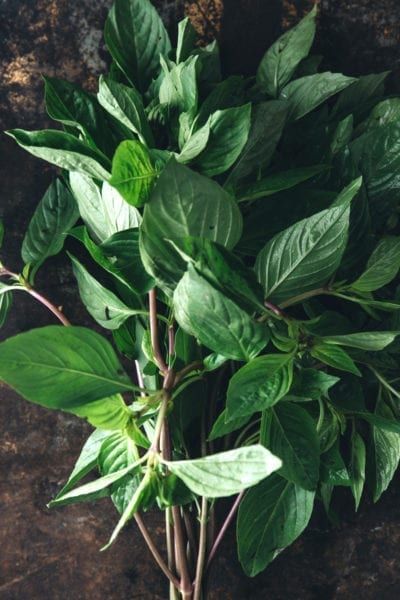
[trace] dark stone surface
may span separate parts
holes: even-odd
[[[166,587],[133,525],[128,526],[115,546],[105,554],[98,552],[112,529],[117,514],[107,501],[49,511],[44,505],[65,480],[88,430],[78,419],[32,406],[1,386],[0,419],[0,599],[5,600],[91,600],[166,599]],[[213,570],[211,599],[331,600],[353,598],[360,594],[366,599],[392,599],[400,596],[400,580],[397,564],[400,559],[400,494],[398,478],[376,506],[364,502],[357,517],[342,511],[343,520],[339,528],[330,527],[318,510],[307,533],[272,564],[266,573],[252,580],[244,578],[237,563],[232,536],[227,539]],[[0,0],[2,32],[0,39],[0,127],[40,128],[49,125],[43,109],[41,73],[64,77],[94,90],[97,76],[104,67],[106,56],[101,39],[101,29],[110,0]],[[353,74],[389,68],[394,70],[393,86],[399,90],[400,50],[400,6],[398,0],[323,0],[316,50],[326,53],[326,66]],[[243,72],[250,72],[280,26],[295,22],[311,3],[307,1],[226,0],[223,20],[221,0],[199,0],[188,2],[158,0],[164,16],[171,25],[183,9],[183,4],[206,41],[220,31],[228,71],[237,63]],[[3,261],[16,271],[20,266],[19,250],[22,235],[34,208],[54,173],[52,168],[21,151],[5,135],[0,137],[1,211],[7,230]],[[77,298],[69,267],[61,257],[51,261],[38,280],[40,289],[63,308],[73,323],[90,324]],[[23,295],[17,297],[6,329],[0,332],[2,337],[53,321],[39,305]],[[162,542],[163,525],[160,515],[152,514],[147,518],[152,534]]]

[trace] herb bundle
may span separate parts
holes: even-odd
[[[18,129],[8,132],[22,148],[62,169],[36,208],[22,244],[22,273],[0,264],[0,324],[4,323],[15,293],[23,291],[46,306],[61,323],[18,334],[0,343],[0,378],[31,402],[77,415],[95,426],[68,480],[49,506],[58,506],[110,497],[120,516],[105,548],[109,548],[127,522],[134,518],[154,557],[168,579],[171,599],[205,599],[207,573],[227,529],[236,517],[238,554],[245,573],[254,577],[301,534],[309,522],[315,501],[322,502],[329,518],[336,519],[332,501],[336,487],[348,487],[358,508],[366,482],[376,501],[387,488],[400,461],[398,365],[400,329],[398,279],[400,264],[400,98],[385,96],[385,73],[355,78],[319,70],[321,58],[310,53],[315,33],[316,8],[265,52],[255,78],[222,77],[217,41],[201,48],[188,18],[179,23],[177,47],[173,49],[163,23],[149,0],[116,0],[105,24],[105,41],[112,58],[108,74],[100,77],[97,97],[59,79],[45,78],[46,111],[63,129],[28,132]],[[35,276],[46,260],[60,252],[68,235],[80,249],[79,258],[69,253],[80,297],[91,316],[107,333],[70,324],[64,313],[35,289]],[[146,527],[142,513],[154,508],[165,511],[167,554],[160,554]],[[217,498],[232,496],[232,506],[224,518],[216,511]],[[135,382],[126,374],[135,365]]]

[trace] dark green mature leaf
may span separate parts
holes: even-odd
[[[118,392],[130,391],[135,388],[123,370],[110,343],[92,330],[81,327],[48,326],[19,334],[10,338],[0,344],[0,378],[28,400],[47,407],[68,410],[101,399]]]
[[[268,94],[273,97],[277,97],[282,87],[289,82],[296,70],[299,64],[308,54],[312,45],[314,38],[316,26],[315,21],[317,13],[316,5],[312,11],[295,26],[281,36],[266,52],[258,68],[257,75],[257,81]]]
[[[189,264],[187,271],[179,283],[174,293],[173,302],[176,320],[185,331],[199,339],[201,343],[216,352],[228,358],[247,361],[256,356],[266,345],[269,339],[269,332],[267,326],[263,323],[258,323],[236,304],[222,293],[215,288]]]
[[[184,261],[178,257],[172,245],[165,240],[169,240],[179,243],[179,239],[189,236],[196,236],[213,240],[228,248],[232,248],[240,238],[242,227],[242,216],[234,200],[216,183],[171,160],[160,176],[151,194],[150,199],[145,208],[141,232],[140,248],[142,259],[147,271],[168,289],[174,288],[184,272],[186,267]]]
[[[138,87],[141,92],[146,91],[151,81],[159,71],[160,55],[167,55],[171,48],[169,38],[161,19],[149,0],[116,0],[111,8],[105,25],[104,36],[107,47],[115,62],[129,80]]]
[[[317,369],[304,368],[294,373],[293,384],[290,390],[290,397],[314,400],[318,400],[322,397],[327,397],[329,389],[335,385],[340,379]]]
[[[195,123],[196,127],[199,128],[205,124],[211,115],[215,113],[216,111],[243,105],[245,101],[245,80],[240,76],[231,76],[226,79],[215,86],[201,105]]]
[[[325,284],[338,268],[347,242],[350,209],[345,207],[338,207],[322,211],[310,217],[299,222],[278,234],[268,243],[258,255],[256,263],[256,270],[258,277],[264,288],[266,296],[272,301],[279,304],[309,291],[320,287]]]
[[[184,144],[180,153],[177,157],[177,161],[184,164],[193,161],[206,147],[209,140],[211,131],[210,126],[209,120],[206,124],[192,134]]]
[[[361,77],[351,85],[344,90],[339,96],[331,115],[333,119],[342,118],[351,113],[355,113],[356,117],[358,117],[375,103],[379,97],[383,95],[384,87],[383,85],[385,80],[389,75],[389,71],[377,74],[369,74]]]
[[[378,501],[383,492],[387,489],[398,467],[400,460],[400,431],[396,433],[388,431],[376,426],[372,426],[373,458],[373,467],[374,471],[373,484],[373,496],[374,502]],[[379,400],[374,414],[386,419],[394,421],[398,424],[390,408],[381,400]]]
[[[154,144],[153,135],[149,126],[142,99],[140,94],[136,89],[117,82],[110,77],[101,76],[99,80],[99,91],[97,97],[99,102],[107,112],[115,118],[132,132],[138,135],[140,140],[144,143],[153,146]]]
[[[363,491],[365,480],[366,454],[366,449],[365,444],[360,434],[356,431],[354,431],[351,438],[351,453],[349,467],[349,472],[351,480],[351,488],[355,502],[355,509],[358,510],[359,505]]]
[[[251,417],[249,416],[241,417],[227,421],[227,411],[228,410],[224,409],[214,423],[211,431],[207,439],[211,441],[224,436],[245,426],[249,421]]]
[[[9,286],[0,282],[0,328],[3,326],[7,318],[7,316],[12,304],[12,293],[11,295],[12,286]]]
[[[209,121],[210,131],[210,136],[205,150],[196,158],[195,162],[197,167],[202,173],[211,177],[223,173],[232,166],[238,158],[244,147],[247,141],[249,134],[251,122],[251,105],[247,104],[242,106],[219,110],[212,114]]]
[[[289,189],[327,170],[327,165],[318,165],[316,166],[298,168],[287,171],[280,172],[272,174],[250,184],[240,186],[236,192],[236,196],[239,202],[255,200],[259,198],[265,198],[283,190]]]
[[[37,270],[42,263],[49,257],[57,254],[62,249],[64,242],[69,230],[75,223],[79,216],[78,210],[74,199],[67,187],[58,179],[50,185],[42,199],[38,205],[30,222],[22,244],[21,254],[25,264],[29,264]]]
[[[331,336],[323,338],[324,343],[329,344],[352,347],[367,351],[378,351],[382,350],[387,346],[392,343],[397,336],[400,335],[400,332],[382,331],[374,331],[370,332],[353,333],[345,335]]]
[[[124,199],[132,206],[143,206],[148,200],[157,173],[153,166],[149,153],[145,146],[138,141],[130,140],[125,140],[119,145],[114,156],[112,164],[112,176],[110,180],[110,184],[115,187]]]
[[[105,114],[95,98],[75,85],[60,79],[45,77],[45,99],[47,111],[51,118],[68,126],[77,128],[91,144],[96,146],[107,155],[112,154],[115,147],[113,138],[110,134],[110,125]]]
[[[292,381],[293,357],[288,354],[269,354],[255,358],[236,372],[230,380],[227,393],[227,421],[253,414],[271,407],[279,401],[289,391]]]
[[[195,43],[197,39],[197,35],[196,31],[191,23],[190,19],[186,17],[178,23],[178,36],[176,52],[176,62],[179,63],[184,61],[188,58],[191,53],[195,48]]]
[[[335,345],[331,345],[321,341],[315,344],[311,350],[311,355],[318,360],[334,368],[352,373],[353,375],[362,376],[351,357],[341,348]]]
[[[378,103],[373,109],[369,115],[368,119],[362,124],[362,128],[368,131],[369,130],[384,126],[389,123],[397,121],[400,116],[400,98],[394,98],[389,98]]]
[[[169,470],[183,480],[187,487],[197,494],[211,498],[226,497],[237,493],[256,484],[281,467],[281,461],[268,450],[260,445],[253,445],[192,460],[165,462]]]
[[[15,139],[20,146],[33,155],[64,169],[71,171],[76,171],[101,180],[108,180],[110,176],[109,171],[110,164],[108,160],[101,152],[94,149],[72,135],[58,130],[30,131],[26,131],[19,129],[16,129],[5,132]]]
[[[344,89],[356,81],[356,79],[337,73],[326,72],[300,78],[290,83],[284,87],[280,93],[279,98],[288,102],[288,118],[291,120],[297,120],[309,113],[331,97]]]
[[[321,481],[329,485],[338,486],[350,486],[350,476],[340,452],[339,443],[338,438],[335,443],[325,452],[321,456]]]
[[[129,205],[122,197],[118,191],[106,182],[103,183],[101,190],[91,178],[76,172],[71,172],[69,176],[70,185],[82,219],[96,239],[102,241],[106,240],[115,233],[140,226],[141,220],[141,215],[135,207]]]
[[[271,408],[268,414],[267,428],[262,442],[277,456],[281,459],[283,465],[278,474],[307,490],[316,490],[319,478],[320,450],[318,437],[314,421],[305,409],[296,404],[289,402],[282,402]]]
[[[277,146],[282,134],[286,119],[287,111],[287,107],[285,102],[277,101],[270,101],[255,105],[252,109],[251,125],[247,142],[237,161],[229,175],[225,184],[225,188],[235,188],[238,182],[249,175],[268,166]]]
[[[254,576],[261,572],[282,550],[293,542],[303,531],[308,524],[312,512],[315,493],[307,491],[275,474],[247,492],[239,507],[237,526],[237,538],[239,559],[246,574],[250,576]]]
[[[359,278],[351,285],[351,289],[361,292],[372,292],[382,287],[391,281],[396,275],[400,268],[400,237],[391,236],[382,238],[379,242],[369,259],[365,270]]]
[[[70,255],[73,265],[73,271],[78,283],[80,296],[86,308],[93,318],[103,327],[107,329],[116,329],[122,325],[128,318],[138,313],[138,311],[129,307],[112,292],[99,283],[74,256]]]

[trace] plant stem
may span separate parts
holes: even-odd
[[[237,497],[221,528],[211,549],[209,555],[206,567],[206,571],[212,562],[219,546],[222,541],[225,534],[234,518],[245,491],[243,490]]]
[[[193,584],[194,588],[194,600],[200,600],[201,596],[202,581],[205,563],[207,544],[207,523],[208,503],[207,498],[203,497],[202,502],[200,518],[200,528],[199,545],[195,579]]]
[[[158,330],[157,317],[157,306],[156,291],[154,287],[149,293],[149,315],[151,338],[152,346],[155,359],[160,370],[164,374],[166,374],[168,370],[168,367],[164,360],[162,353],[160,349]]]
[[[175,383],[179,383],[184,377],[194,371],[201,370],[204,366],[202,361],[194,361],[177,372],[176,377]]]
[[[53,304],[46,298],[41,294],[35,290],[29,287],[26,287],[26,291],[33,297],[37,300],[56,316],[61,323],[66,326],[72,325],[59,308],[58,308]]]
[[[281,303],[280,308],[286,308],[293,305],[313,297],[319,295],[329,295],[333,292],[327,288],[319,288],[312,290],[291,298],[286,301]]]
[[[147,544],[149,549],[160,568],[164,573],[169,580],[174,586],[174,587],[179,589],[179,580],[175,577],[166,564],[149,533],[145,524],[142,518],[139,513],[135,513],[134,517],[143,537]]]

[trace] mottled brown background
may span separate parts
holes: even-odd
[[[0,600],[91,600],[166,599],[164,581],[155,568],[134,527],[129,525],[113,548],[102,555],[98,551],[111,531],[116,516],[108,501],[50,511],[44,505],[66,478],[88,430],[77,419],[31,406],[1,387],[0,480]],[[257,599],[289,600],[367,598],[391,599],[400,597],[400,576],[397,569],[400,558],[400,491],[398,478],[376,507],[365,501],[357,517],[344,511],[342,525],[332,529],[318,510],[306,534],[271,565],[267,572],[252,580],[244,578],[237,563],[232,539],[228,538],[212,573],[213,588],[212,599],[248,600]],[[0,116],[2,129],[14,127],[41,128],[49,124],[43,109],[41,73],[67,78],[93,90],[106,61],[101,32],[110,0],[0,0]],[[356,74],[377,70],[393,69],[392,88],[400,91],[400,0],[322,0],[317,49],[326,55],[325,67]],[[219,35],[227,72],[252,73],[262,53],[282,28],[294,23],[312,2],[302,0],[196,0],[190,1],[158,0],[157,4],[170,28],[185,9],[205,40]],[[30,216],[52,176],[53,169],[20,150],[6,136],[1,136],[0,208],[7,230],[4,262],[15,270],[20,267],[19,244]],[[56,302],[64,305],[66,314],[75,323],[90,323],[76,297],[70,270],[62,258],[55,259],[43,272],[38,286]],[[26,297],[18,297],[2,337],[52,321],[47,314]],[[162,537],[163,526],[157,514],[147,517],[153,535]]]

